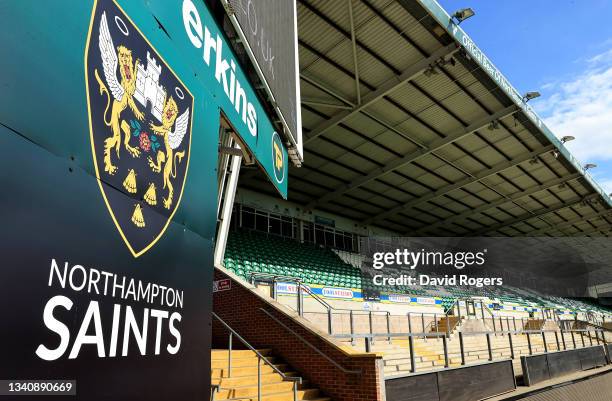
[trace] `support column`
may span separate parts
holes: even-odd
[[[214,265],[221,265],[223,261],[230,225],[232,212],[241,164],[242,160],[242,156],[235,155],[231,155],[231,170],[229,179],[226,184],[224,190],[223,203],[221,209],[221,219],[218,230],[214,254]],[[233,148],[240,149],[239,145],[235,144]]]

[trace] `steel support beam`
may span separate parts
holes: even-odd
[[[408,234],[414,234],[415,236],[419,236],[441,226],[445,226],[452,223],[461,221],[476,214],[481,213],[493,208],[498,207],[509,202],[514,202],[520,199],[534,194],[555,186],[577,179],[582,175],[579,173],[575,173],[568,176],[554,179],[545,182],[540,185],[533,186],[491,202],[482,205],[473,209],[468,210],[457,215],[437,221]]]
[[[577,205],[586,200],[596,198],[599,194],[592,194],[574,200],[568,203],[563,202],[552,206],[542,208],[535,212],[527,213],[512,219],[478,230],[473,233],[473,236],[477,236],[489,233],[493,233],[501,228],[513,225],[527,220],[545,215],[570,207]]]
[[[435,129],[429,126],[425,122],[421,121],[415,116],[409,115],[407,119],[394,126],[380,118],[374,115],[369,110],[362,110],[361,113],[362,114],[391,132],[396,134],[410,142],[419,148],[427,148],[426,144],[421,142],[410,133],[409,133],[397,128],[399,126],[409,119],[414,119],[427,129],[432,131],[442,137],[442,134],[438,133]],[[349,109],[356,105],[340,95],[332,89],[328,87],[324,84],[301,73],[301,78],[305,81],[311,84],[322,91],[347,104]],[[445,161],[451,166],[469,176],[464,170],[448,160]],[[311,203],[318,201],[314,199],[312,199]],[[364,85],[369,88],[369,83]],[[438,154],[437,156],[442,159]]]
[[[610,236],[611,233],[612,235],[612,228],[609,224],[606,229],[606,226],[601,226],[595,227],[585,231],[579,233],[580,236],[584,236],[591,235],[594,233],[599,233],[603,232],[607,233],[605,235],[606,237]]]
[[[341,112],[326,120],[313,129],[306,136],[304,141],[305,145],[335,126],[345,121],[355,114],[360,112],[370,105],[418,76],[433,63],[441,58],[453,53],[459,49],[454,42],[439,49],[428,57],[414,64],[399,75],[393,77],[386,81],[373,91],[368,93],[361,98],[362,102],[354,107],[353,109]]]
[[[308,75],[303,72],[300,73],[300,78],[311,85],[328,94],[345,103],[350,106],[356,106],[353,102],[345,97],[336,90],[331,88],[316,78],[312,77]]]
[[[498,173],[504,170],[530,160],[554,149],[554,145],[550,144],[523,154],[511,160],[501,162],[493,166],[489,169],[484,170],[474,175],[462,179],[456,183],[451,184],[417,198],[411,200],[401,205],[399,205],[384,212],[380,213],[362,221],[363,224],[370,224],[375,221],[382,219],[395,214],[399,212],[407,210],[436,198],[444,195],[450,192]]]
[[[524,234],[524,236],[531,236],[545,233],[552,230],[560,230],[571,227],[572,225],[588,220],[602,216],[608,215],[612,215],[612,210],[608,209],[605,209],[598,212],[583,216],[574,218],[560,224],[556,224],[552,227],[541,228]],[[597,230],[601,229],[601,227],[598,227]]]
[[[355,85],[357,104],[361,104],[361,96],[360,83],[358,63],[357,50],[356,38],[354,22],[352,0],[347,0],[348,10],[350,25],[351,40],[352,48],[354,69]]]
[[[348,110],[352,108],[351,106],[345,104],[333,103],[328,100],[315,98],[301,97],[301,104],[309,105],[313,106],[340,109]]]
[[[358,187],[387,174],[435,151],[460,139],[476,131],[485,127],[493,121],[504,118],[518,111],[517,107],[513,105],[481,119],[466,127],[458,130],[443,138],[439,138],[430,144],[400,158],[396,159],[385,165],[374,169],[364,176],[360,177],[349,183],[341,186],[332,192],[327,194],[319,199],[308,204],[305,208],[314,208],[319,205],[323,204],[338,198],[348,191]]]
[[[300,74],[300,78],[322,91],[332,96],[338,100],[345,103],[347,105],[347,109],[351,109],[357,105],[325,84],[318,80],[302,73]],[[361,113],[387,129],[399,135],[419,147],[425,146],[417,141],[417,140],[406,133],[401,131],[389,123],[384,121],[367,110],[362,110]],[[302,102],[303,104],[307,104],[307,102]],[[404,122],[403,120],[400,124]]]

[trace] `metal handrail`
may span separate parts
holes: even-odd
[[[495,318],[495,315],[491,309],[486,305],[484,301],[481,300],[481,308],[486,311],[490,314],[491,318]],[[484,319],[484,316],[483,317]]]
[[[273,283],[277,283],[277,279],[285,280],[291,282],[295,282],[298,286],[298,290],[301,288],[310,295],[327,309],[335,309],[329,304],[324,300],[316,294],[307,286],[303,284],[303,280],[299,278],[291,276],[279,275],[272,274],[268,273],[255,272],[251,272],[251,283],[253,283],[253,280],[257,278],[271,278]]]
[[[311,296],[317,301],[329,310],[336,309],[325,301],[319,295],[314,293],[309,287],[300,283],[298,285],[298,289],[302,288]]]
[[[455,306],[458,306],[459,298],[455,298],[453,302],[448,308],[445,312],[446,317],[447,316],[451,314],[452,311],[454,314],[454,311]]]
[[[215,313],[211,312],[212,317],[218,320],[230,333],[228,355],[228,377],[231,377],[231,364],[232,360],[231,356],[232,350],[232,337],[234,336],[249,349],[255,353],[258,358],[257,368],[258,382],[258,389],[257,400],[261,401],[262,397],[261,363],[262,360],[267,365],[271,367],[273,371],[277,373],[282,377],[283,381],[289,381],[293,382],[293,387],[294,401],[298,401],[297,388],[298,384],[302,384],[302,378],[295,376],[287,376],[275,366],[264,356],[241,336],[222,319]],[[211,394],[211,400],[214,400],[214,391]]]
[[[363,338],[384,337],[388,336],[395,337],[406,337],[410,336],[415,337],[431,336],[440,337],[444,335],[444,333],[416,332],[399,332],[395,333],[377,333],[343,334],[336,334],[332,336],[335,338]],[[509,334],[531,334],[552,333],[562,331],[566,333],[575,332],[585,332],[603,331],[601,330],[573,329],[574,330],[555,330],[550,329],[546,330],[506,330],[498,331],[498,333]],[[462,332],[463,336],[494,334],[492,331],[475,331],[473,332]]]
[[[470,336],[490,334],[495,334],[493,333],[502,334],[535,334],[560,332],[557,330],[548,330],[498,330],[497,332],[485,331],[466,332],[462,332],[463,336]]]
[[[299,278],[292,276],[288,276],[275,274],[260,272],[250,272],[251,279],[251,283],[252,283],[254,278],[259,277],[265,278],[280,279],[286,279],[290,281],[296,281],[302,282],[303,280]]]
[[[403,333],[373,333],[351,334],[336,334],[332,336],[335,338],[350,338],[348,339],[366,338],[385,337],[389,336],[394,337],[423,337],[427,336],[436,337],[442,337],[446,335],[444,333],[426,332],[405,332]]]
[[[262,308],[258,308],[276,322],[278,324],[299,339],[305,344],[326,359],[336,367],[345,373],[352,374],[362,374],[361,369],[357,370],[351,370],[347,369],[339,364],[315,346],[305,339],[299,334],[290,328],[278,319],[268,311]]]
[[[500,330],[497,330],[496,323],[495,317],[496,319],[496,317],[492,310],[488,307],[482,299],[481,302],[481,311],[486,311],[490,316],[491,321],[493,326],[493,332],[499,334],[501,330],[503,332],[503,325],[500,320]],[[484,316],[484,314],[482,318],[486,326],[486,321]],[[500,333],[503,335],[505,333]]]
[[[328,316],[328,333],[332,335],[332,314],[339,311],[343,311],[352,315],[365,314],[371,315],[378,314],[385,314],[388,320],[387,324],[389,327],[389,320],[392,314],[388,311],[363,311],[351,309],[335,307],[331,305],[305,285],[302,279],[297,277],[258,272],[250,272],[250,281],[253,285],[257,278],[270,279],[274,286],[278,279],[296,283],[298,287],[297,295],[298,299],[298,305],[297,310],[301,317],[304,313],[301,298],[301,287],[309,295],[325,308]],[[471,301],[471,298],[462,298],[460,297],[455,299],[452,305],[442,314],[431,312],[420,312],[416,314],[422,316],[433,316],[435,320],[428,324],[427,330],[437,326],[437,318],[449,317],[456,306],[458,311],[457,315],[460,317],[460,320],[455,323],[452,328],[448,326],[447,335],[458,326],[461,321],[460,301]],[[274,294],[276,294],[276,290],[274,287]],[[423,327],[424,332],[427,327]]]
[[[448,333],[447,332],[447,337],[450,336],[450,332],[451,333],[458,327],[461,322],[461,316],[459,316],[457,321],[451,326],[447,323]],[[448,319],[447,322],[449,321]]]
[[[612,329],[604,327],[596,323],[591,322],[579,319],[574,319],[576,320],[559,320],[559,322],[576,322],[583,323],[587,325],[591,326],[606,332],[612,332]]]
[[[300,316],[304,316],[303,297],[303,292],[305,292],[326,309],[328,324],[328,333],[332,335],[332,311],[334,308],[311,290],[308,286],[304,285],[301,279],[295,277],[256,272],[251,272],[251,283],[254,284],[257,278],[271,279],[273,287],[273,298],[277,300],[277,290],[276,286],[279,279],[295,283],[297,287],[296,291],[297,299],[297,311]]]
[[[448,309],[445,314],[447,321],[447,325],[446,336],[450,338],[450,335],[461,322],[462,320],[461,310],[461,306],[460,301],[464,301],[466,305],[466,315],[467,313],[467,302],[473,300],[470,298],[464,298],[458,297]],[[448,324],[450,316],[454,316],[454,308],[457,307],[457,315],[458,319],[452,327]],[[482,306],[482,300],[481,303]]]
[[[371,313],[390,314],[386,311],[367,311],[357,310],[346,308],[341,308],[335,307],[326,302],[322,297],[315,293],[306,285],[302,279],[292,276],[288,276],[266,273],[254,272],[250,272],[251,279],[251,283],[253,283],[253,279],[258,277],[262,278],[279,279],[285,280],[289,282],[294,282],[303,288],[305,292],[311,296],[328,310],[352,312],[356,314],[362,313],[367,314]],[[437,315],[434,313],[429,313],[419,313],[426,315]]]
[[[301,377],[286,376],[284,373],[277,368],[264,356],[256,349],[251,345],[242,337],[214,312],[211,312],[212,316],[216,319],[227,329],[235,336],[248,348],[252,351],[276,372],[289,381],[301,380]]]
[[[571,338],[574,350],[578,348],[574,337],[575,332],[581,333],[582,346],[587,347],[582,334],[585,331],[590,338],[590,344],[592,347],[593,343],[590,333],[595,332],[595,339],[600,346],[600,340],[597,331],[602,333],[602,341],[605,346],[606,341],[603,335],[603,330],[574,330],[570,331],[542,330],[502,330],[498,332],[507,336],[508,340],[508,347],[501,347],[505,349],[510,349],[510,359],[515,359],[516,356],[512,338],[513,335],[526,335],[529,355],[533,355],[533,348],[531,340],[531,334],[538,334],[542,336],[544,349],[544,353],[553,352],[548,349],[545,333],[554,333],[557,351],[561,351],[561,343],[566,351],[568,347],[563,333],[571,333]],[[410,373],[416,373],[416,361],[414,341],[414,337],[431,336],[441,337],[444,357],[444,368],[449,368],[449,350],[447,340],[445,333],[388,333],[387,336],[392,337],[408,337],[409,343],[409,350],[411,366]],[[492,331],[482,331],[480,332],[458,332],[461,362],[462,366],[466,364],[464,341],[464,336],[475,336],[482,335],[486,336],[488,358],[490,362],[494,360],[491,338]],[[344,334],[334,335],[335,338],[349,338],[353,341],[357,338],[364,338],[366,352],[370,352],[373,339],[381,333],[371,333],[369,334]],[[558,333],[561,332],[561,342]]]
[[[432,336],[429,334],[438,332],[438,317],[441,319],[446,318],[448,323],[449,316],[454,316],[454,309],[456,305],[458,309],[458,315],[460,319],[454,324],[452,328],[447,324],[446,336],[448,337],[453,330],[457,327],[461,320],[461,314],[459,308],[459,302],[462,298],[456,298],[451,305],[443,314],[432,312],[418,312],[414,313],[408,312],[407,315],[409,319],[413,315],[420,315],[423,323],[423,316],[432,316],[435,318],[425,326],[422,322],[423,333],[430,332],[427,336]],[[410,323],[409,328],[410,330]]]
[[[210,399],[211,401],[215,401],[215,394],[217,394],[218,393],[220,389],[220,385],[218,384],[211,384],[211,395]]]
[[[282,279],[291,282],[300,283],[304,290],[328,310],[352,312],[356,313],[361,311],[335,307],[329,304],[317,294],[316,294],[307,286],[305,284],[304,280],[299,277],[251,271],[250,274],[251,278],[250,282],[253,283],[253,278],[256,277],[276,279]],[[444,315],[431,312],[420,312],[417,314],[428,315],[435,315],[443,317],[448,315],[454,310],[455,306],[460,307],[459,302],[462,301],[472,301],[477,300],[481,305],[482,311],[486,310],[495,325],[495,315],[491,309],[485,304],[484,300],[478,296],[474,298],[470,297],[457,297],[445,313]],[[555,310],[555,308],[547,308],[542,302],[537,302],[529,305],[538,307],[542,310],[542,314],[546,308],[547,309]],[[388,313],[384,311],[370,311],[373,313]],[[589,323],[598,326],[595,322],[587,322]],[[612,330],[610,329],[603,328],[611,332]],[[543,320],[547,320],[544,315],[543,316]],[[498,331],[495,327],[493,331]],[[485,319],[484,314],[481,318]],[[395,315],[399,317],[403,315]],[[458,314],[460,316],[460,310]]]
[[[302,279],[292,276],[288,276],[266,273],[254,272],[250,272],[251,279],[251,283],[253,283],[253,278],[260,277],[262,278],[281,279],[291,282],[300,283],[303,289],[325,307],[334,311],[341,311],[352,312],[356,314],[362,313],[365,314],[373,313],[374,314],[378,313],[383,314],[389,314],[389,311],[368,311],[358,310],[346,308],[341,308],[335,307],[326,302],[322,297],[315,293],[306,285]],[[428,315],[435,315],[442,316],[442,314],[438,314],[431,312],[419,312],[419,314]],[[401,314],[396,316],[402,316]]]
[[[390,343],[394,337],[406,337],[408,333],[392,333],[390,329],[390,316],[404,316],[402,315],[393,315],[388,311],[365,311],[334,307],[316,294],[297,277],[255,272],[251,272],[251,283],[255,277],[271,279],[274,284],[279,279],[297,283],[298,289],[298,312],[302,317],[304,313],[302,302],[302,290],[325,307],[328,320],[328,333],[332,336],[332,314],[338,312],[348,312],[351,316],[351,334],[347,335],[333,336],[341,338],[350,338],[353,345],[356,338],[368,338],[373,345],[375,337],[386,337]],[[459,318],[453,325],[447,324],[445,336],[449,338],[452,333],[462,322],[461,301],[468,302],[474,302],[475,298],[456,297],[444,314],[431,312],[407,313],[409,321],[409,330],[412,330],[410,323],[411,316],[421,316],[421,321],[426,316],[433,316],[434,320],[422,326],[422,332],[418,333],[413,332],[409,337],[438,337],[438,317],[448,319],[451,315]],[[359,314],[372,316],[378,314],[386,315],[388,332],[384,333],[368,333],[360,335],[353,334],[353,316]],[[480,306],[483,321],[489,317],[485,317],[484,310],[489,315],[493,325],[493,330],[489,332],[478,332],[482,334],[489,333],[504,335],[522,333],[528,334],[554,332],[554,330],[523,330],[516,330],[516,319],[512,318],[515,330],[503,330],[503,323],[501,315],[498,330],[495,313],[486,305],[485,300],[479,299]],[[507,326],[510,327],[510,319],[506,317]],[[595,326],[591,321],[585,323]],[[522,327],[526,322],[521,319]],[[455,315],[455,308],[458,309]],[[574,330],[576,333],[581,332]],[[607,331],[611,330],[603,328]]]

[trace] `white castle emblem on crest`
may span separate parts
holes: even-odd
[[[147,53],[147,66],[145,70],[144,66],[138,62],[136,76],[136,86],[134,94],[134,97],[146,108],[148,100],[151,104],[151,111],[158,121],[161,121],[162,113],[166,98],[166,90],[159,83],[159,77],[161,73],[161,66],[157,64],[155,58],[150,56],[149,50]]]

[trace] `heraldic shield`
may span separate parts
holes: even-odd
[[[105,203],[120,234],[134,256],[138,257],[152,247],[163,235],[179,205],[185,184],[190,156],[193,103],[193,96],[168,65],[118,5],[112,0],[97,0],[93,9],[85,55],[85,67],[90,127],[90,137],[96,174]]]

